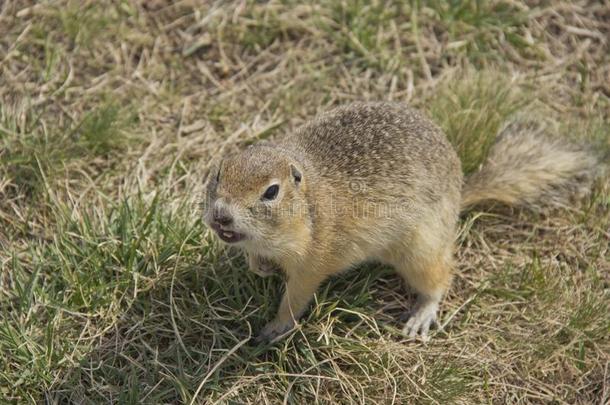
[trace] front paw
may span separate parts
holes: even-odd
[[[279,272],[279,267],[272,262],[263,258],[259,257],[249,257],[249,270],[262,277],[268,277]]]
[[[276,341],[280,338],[284,336],[289,332],[295,327],[295,322],[292,320],[286,322],[282,322],[276,319],[268,323],[259,333],[255,339],[255,343],[267,343]]]

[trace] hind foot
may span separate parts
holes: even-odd
[[[430,298],[419,299],[410,317],[403,328],[403,333],[411,338],[415,338],[418,333],[423,341],[429,341],[428,333],[431,327],[438,325],[437,321],[438,301]]]

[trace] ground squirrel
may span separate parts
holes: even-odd
[[[454,243],[459,214],[466,207],[487,200],[497,200],[511,204],[526,202],[569,184],[571,178],[588,175],[595,166],[595,160],[589,153],[561,142],[535,136],[507,134],[499,137],[482,168],[464,181],[458,156],[441,130],[420,112],[398,103],[379,102],[375,103],[357,103],[335,109],[321,115],[274,143],[262,142],[250,146],[235,156],[225,158],[211,173],[206,188],[204,220],[225,243],[243,248],[247,254],[250,269],[262,275],[269,275],[277,266],[286,274],[286,286],[277,315],[258,335],[260,340],[272,340],[292,329],[319,287],[328,277],[367,261],[376,261],[392,266],[418,294],[417,302],[404,328],[406,335],[427,337],[430,327],[435,323],[439,304],[451,281]]]

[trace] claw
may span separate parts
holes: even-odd
[[[431,327],[432,326],[437,325],[436,314],[438,306],[436,302],[425,302],[417,307],[403,328],[403,334],[404,334],[411,338],[415,338],[419,334],[423,342],[429,341],[428,333]]]

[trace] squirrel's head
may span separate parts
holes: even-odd
[[[301,164],[280,149],[270,145],[252,145],[235,156],[224,159],[209,175],[204,206],[204,221],[225,243],[240,246],[251,252],[270,258],[299,253],[310,235],[309,213],[305,198],[306,181]]]

